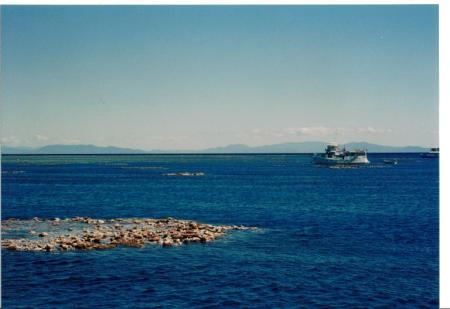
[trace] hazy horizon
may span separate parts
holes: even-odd
[[[139,151],[150,152],[154,151],[159,152],[161,151],[166,152],[178,152],[182,151],[193,152],[199,152],[208,151],[212,149],[222,149],[241,147],[249,147],[249,149],[256,149],[262,147],[272,148],[271,151],[274,151],[275,146],[280,146],[310,144],[330,144],[325,141],[320,141],[316,141],[296,142],[288,142],[284,143],[270,144],[256,145],[252,146],[245,144],[231,144],[223,145],[215,147],[210,147],[199,149],[156,149],[134,148],[122,147],[115,145],[106,145],[84,144],[48,144],[36,147],[22,146],[6,146],[10,150],[14,149],[18,150],[23,149],[23,150],[28,149],[28,151],[37,150],[42,149],[48,147],[65,147],[67,146],[76,148],[77,147],[111,148],[115,148],[132,150]],[[370,144],[376,147],[383,147],[406,148],[429,148],[425,147],[416,145],[392,145],[374,144],[363,141],[347,141],[349,142],[339,144],[342,146],[347,147],[353,144]],[[79,148],[77,151],[81,150]],[[330,142],[331,144],[334,142]]]
[[[438,5],[336,6],[2,6],[1,121],[1,145],[37,147],[53,144],[89,144],[150,150],[155,149],[194,150],[238,144],[254,146],[295,142],[318,141],[344,143],[359,141],[391,146],[438,147]]]

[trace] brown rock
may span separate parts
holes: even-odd
[[[162,241],[162,246],[165,247],[169,247],[174,245],[174,241],[173,243],[172,239],[166,239]]]

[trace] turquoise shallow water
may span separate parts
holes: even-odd
[[[2,300],[4,308],[85,308],[216,307],[399,308],[423,307],[438,308],[438,160],[420,158],[418,154],[373,154],[368,157],[373,163],[369,167],[354,169],[332,169],[313,166],[309,155],[147,155],[125,156],[2,156],[2,218],[61,217],[87,216],[97,218],[138,217],[172,217],[202,221],[206,223],[257,226],[257,232],[236,231],[212,243],[183,246],[174,248],[146,247],[142,249],[126,248],[103,251],[53,253],[14,252],[2,250]],[[162,174],[185,171],[206,173],[199,177],[169,177]],[[399,165],[382,165],[382,159],[397,158]]]

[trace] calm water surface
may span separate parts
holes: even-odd
[[[369,167],[354,169],[332,169],[313,166],[308,155],[144,155],[122,156],[2,156],[2,218],[61,217],[87,216],[97,218],[138,217],[172,217],[197,220],[208,223],[256,226],[261,228],[256,232],[241,231],[232,233],[212,243],[168,248],[149,246],[141,249],[125,248],[103,251],[51,253],[16,252],[2,250],[2,300],[4,308],[111,308],[192,307],[359,308],[438,308],[438,159],[422,159],[416,154],[373,154],[368,157],[373,163]],[[203,177],[168,177],[161,174],[181,171],[204,172]],[[381,164],[384,158],[398,158],[399,164],[394,166]]]

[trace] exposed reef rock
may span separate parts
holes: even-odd
[[[2,222],[2,247],[7,249],[21,251],[56,251],[79,250],[110,249],[118,246],[141,247],[147,244],[154,244],[166,247],[176,246],[196,242],[210,242],[232,230],[248,230],[257,228],[240,226],[216,226],[188,220],[179,220],[171,218],[160,219],[136,218],[103,220],[83,217],[62,219],[56,218],[51,220],[36,218],[29,220],[8,219]]]

